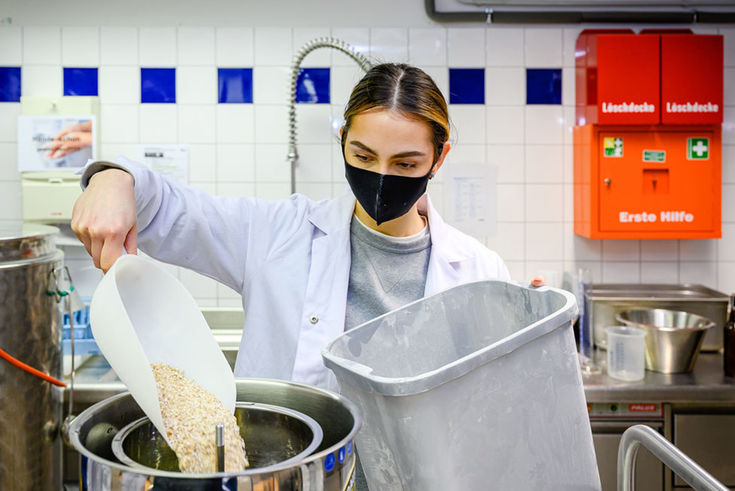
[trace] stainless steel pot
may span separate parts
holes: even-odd
[[[242,473],[219,473],[207,475],[175,474],[164,470],[136,468],[121,463],[113,454],[112,442],[119,430],[145,415],[129,393],[123,393],[100,402],[81,413],[70,425],[69,437],[73,446],[81,455],[80,463],[81,491],[115,490],[219,490],[223,489],[258,490],[286,489],[315,491],[328,490],[341,491],[351,489],[356,461],[352,442],[361,424],[361,418],[355,405],[341,396],[321,389],[285,381],[257,379],[237,379],[237,402],[251,402],[293,409],[314,419],[323,430],[323,439],[316,451],[299,462],[259,469],[251,469]]]
[[[61,311],[55,298],[47,294],[51,272],[63,268],[63,253],[56,249],[55,240],[56,228],[38,225],[0,226],[0,348],[11,356],[58,380],[62,375],[61,338]],[[62,414],[63,390],[7,362],[0,358],[0,464],[0,490],[60,489],[61,484],[61,441],[58,435]]]
[[[314,419],[295,410],[270,405],[250,403],[236,404],[235,414],[245,446],[249,463],[248,469],[263,472],[299,462],[313,453],[319,446],[323,438],[322,429]],[[174,473],[180,472],[177,456],[147,416],[122,428],[113,439],[112,444],[113,453],[120,462],[132,467],[140,467],[145,471],[157,469]],[[170,477],[178,477],[175,473]]]

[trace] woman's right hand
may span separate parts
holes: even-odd
[[[107,169],[96,173],[92,176],[86,189],[74,204],[71,223],[72,230],[84,245],[87,251],[93,259],[95,266],[106,273],[114,263],[122,254],[123,248],[130,254],[137,253],[137,219],[133,177],[128,173],[119,169]]]

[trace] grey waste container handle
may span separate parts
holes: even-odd
[[[652,428],[644,425],[633,425],[623,433],[619,446],[617,464],[617,491],[634,491],[635,460],[638,448],[642,445],[697,491],[728,491],[729,489],[721,483],[689,457]]]

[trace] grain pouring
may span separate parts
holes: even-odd
[[[183,372],[163,363],[151,364],[156,383],[162,417],[168,440],[178,459],[180,471],[187,473],[211,473],[217,471],[217,450],[215,442],[215,428],[218,422],[224,424],[225,456],[225,472],[240,472],[248,466],[244,443],[240,435],[236,419],[213,394],[207,391],[194,381],[184,376]]]

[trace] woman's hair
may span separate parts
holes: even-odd
[[[433,80],[421,69],[405,64],[386,63],[373,66],[353,89],[344,114],[345,121],[341,139],[343,150],[348,131],[354,116],[364,111],[378,107],[394,110],[407,117],[423,121],[429,124],[433,134],[434,162],[438,159],[449,136],[449,121],[446,101]]]

